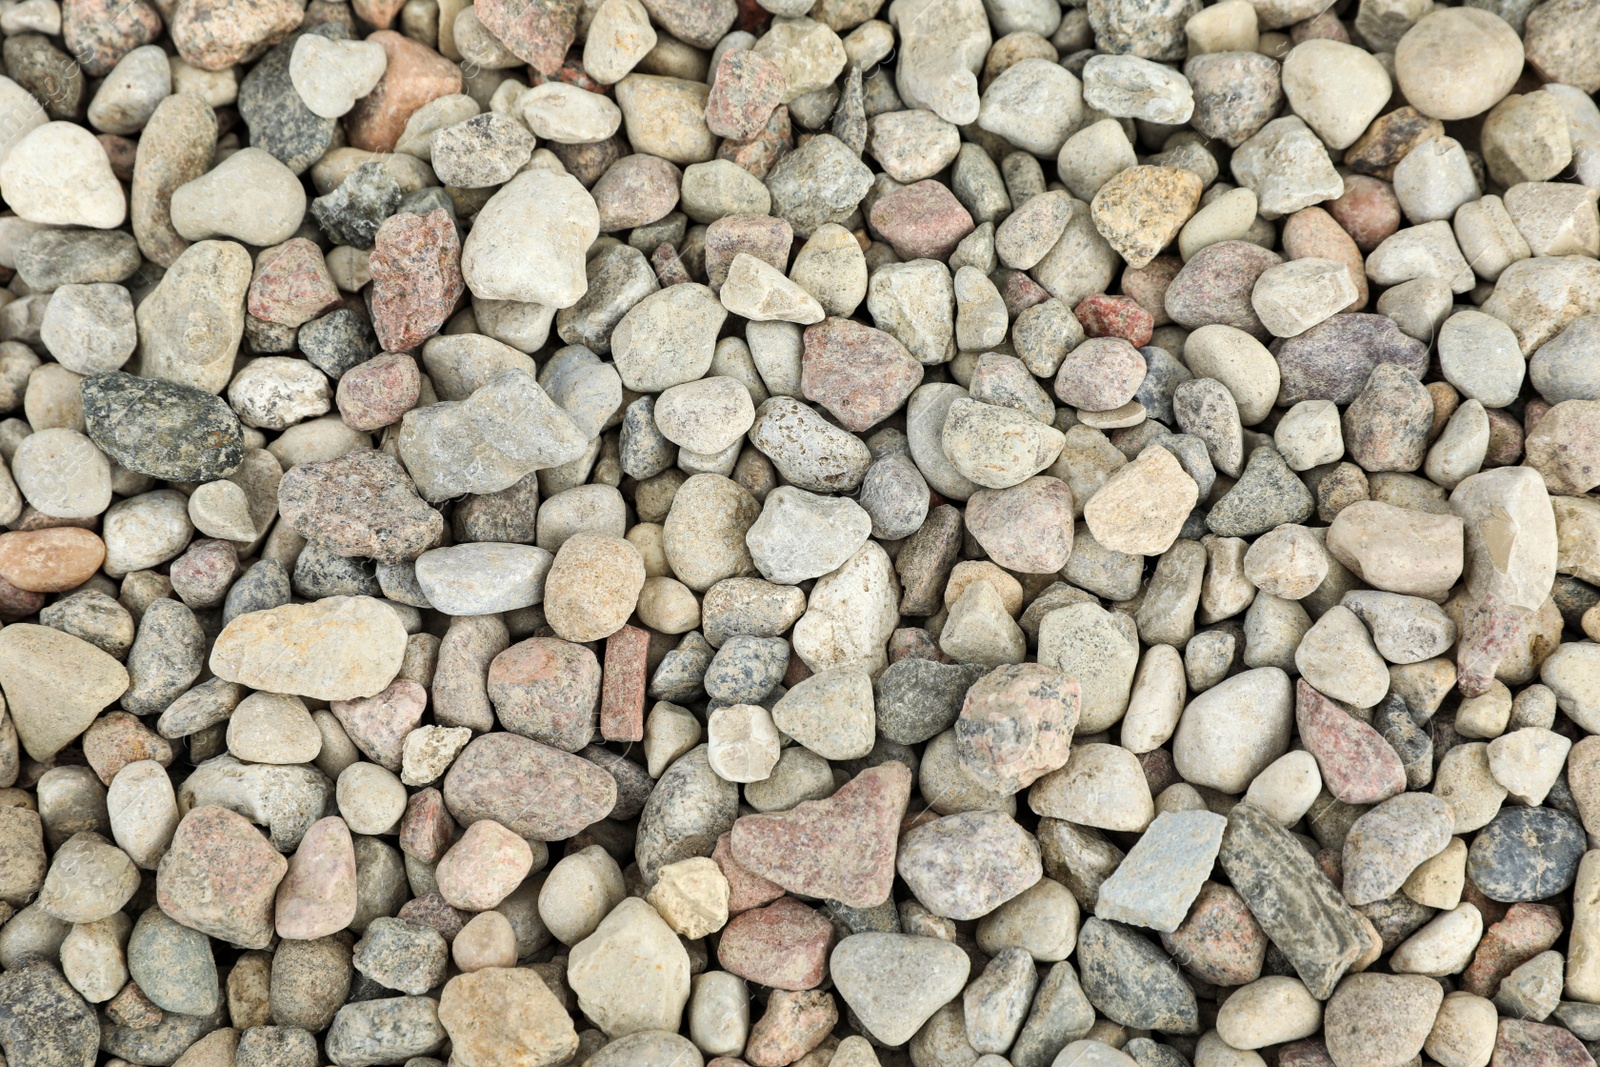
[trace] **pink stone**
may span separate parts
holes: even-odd
[[[924,368],[892,335],[845,318],[828,318],[804,330],[801,386],[805,398],[821,405],[847,429],[859,433],[883,421],[900,408],[924,378]]]
[[[462,91],[461,68],[427,46],[392,30],[382,29],[369,35],[366,40],[380,44],[387,54],[386,72],[373,90],[359,100],[343,121],[351,146],[370,152],[391,152],[412,114],[433,99]],[[415,216],[393,216],[390,220]],[[386,348],[411,347],[385,345]],[[291,5],[293,0],[278,0]],[[235,0],[220,0],[231,4]]]
[[[1147,346],[1153,333],[1154,317],[1131,296],[1113,296],[1105,294],[1095,294],[1083,299],[1073,311],[1088,337],[1118,337],[1137,347]]]
[[[477,8],[477,13],[484,27],[514,54],[543,75],[554,75],[561,67],[576,34],[578,15],[583,6],[582,0],[484,0]]]
[[[490,661],[486,688],[500,722],[507,730],[569,752],[576,752],[593,741],[597,708],[601,693],[602,670],[594,654],[585,646],[553,637],[534,637],[511,646]]]
[[[1279,1051],[1278,1062],[1279,1067],[1335,1067],[1334,1062],[1323,1044],[1316,1040],[1304,1040],[1282,1046]]]
[[[397,422],[416,405],[420,395],[421,375],[415,359],[405,353],[384,353],[347,371],[338,382],[336,400],[340,415],[348,427],[363,432],[371,432]]]
[[[1054,393],[1063,403],[1092,412],[1115,410],[1133,399],[1147,372],[1145,358],[1132,344],[1120,337],[1101,337],[1086,340],[1071,350],[1061,364],[1054,382]]]
[[[450,944],[468,921],[467,916],[447,903],[439,893],[435,892],[407,901],[397,912],[398,918],[428,926],[438,932]]]
[[[784,1067],[795,1062],[818,1046],[838,1022],[839,1014],[832,994],[818,990],[792,991],[775,990],[768,998],[766,1011],[751,1029],[743,1057],[751,1067]]]
[[[903,763],[889,762],[862,772],[827,798],[803,802],[785,812],[747,815],[735,821],[731,834],[731,854],[740,867],[789,891],[811,897],[835,899],[854,907],[872,907],[887,901],[893,882],[897,837],[911,789],[911,774]]]
[[[892,246],[901,259],[947,259],[958,243],[975,229],[971,216],[946,186],[934,179],[926,179],[885,194],[874,203],[869,213],[869,222]]]
[[[351,834],[342,817],[329,817],[318,820],[307,830],[289,863],[287,871],[277,890],[275,909],[275,925],[279,937],[299,940],[313,940],[345,929],[355,919],[357,908],[356,862]]]
[[[962,767],[989,790],[1009,795],[1028,787],[1041,776],[1066,764],[1080,709],[1080,689],[1076,679],[1041,663],[1000,665],[969,687],[954,728],[956,751]]]
[[[207,71],[219,71],[256,58],[296,29],[305,15],[301,6],[292,0],[179,0],[170,21],[170,35],[181,57],[191,64]],[[96,0],[101,6],[109,6],[106,0]]]
[[[759,134],[782,99],[786,84],[782,71],[764,55],[749,49],[730,48],[723,53],[713,79],[705,110],[707,127],[716,136],[744,140]]]
[[[161,36],[162,20],[155,6],[142,0],[65,0],[61,5],[61,27],[66,49],[88,75],[96,77],[108,74],[120,59],[134,49],[157,40]],[[248,19],[249,4],[241,4],[245,8]],[[175,20],[174,37],[176,41],[177,31]]]
[[[318,246],[307,238],[294,238],[284,243],[264,250],[259,254],[247,298],[247,311],[257,318],[295,328],[340,305],[341,297]]]
[[[1502,980],[1514,970],[1540,953],[1552,948],[1564,930],[1557,908],[1544,904],[1516,903],[1508,909],[1504,918],[1488,927],[1472,961],[1461,976],[1461,989],[1487,998],[1495,995]]]
[[[493,908],[518,887],[532,868],[533,856],[531,848],[526,841],[498,823],[487,819],[474,822],[438,862],[435,872],[439,893],[449,905],[465,911],[483,911]]]
[[[453,841],[458,828],[445,807],[443,796],[437,788],[430,787],[412,794],[400,823],[398,844],[402,852],[430,865],[436,863]]]
[[[240,571],[237,549],[232,543],[221,539],[199,538],[192,542],[184,553],[170,564],[169,573],[174,592],[190,608],[211,608],[221,605],[231,584]]]
[[[415,681],[399,680],[374,696],[347,701],[334,701],[329,704],[332,713],[361,752],[390,771],[399,773],[406,735],[418,726],[427,702],[427,691]]]
[[[438,331],[454,309],[465,288],[460,269],[460,245],[453,221],[442,207],[424,215],[406,213],[391,216],[380,225],[369,264],[373,279],[371,303],[374,330],[384,350],[397,352],[415,349]]]
[[[730,887],[729,902],[729,913],[735,914],[768,904],[784,895],[784,888],[744,868],[733,857],[730,831],[719,836],[711,858],[717,863]]]
[[[1595,1061],[1586,1047],[1571,1031],[1563,1027],[1505,1017],[1500,1019],[1497,1037],[1490,1067],[1594,1067]]]
[[[1350,174],[1344,177],[1344,192],[1340,197],[1327,203],[1327,210],[1352,239],[1361,252],[1368,253],[1400,227],[1401,212],[1397,197],[1389,183],[1368,175]]]
[[[784,897],[767,906],[743,912],[733,918],[723,930],[717,948],[718,959],[724,969],[750,981],[776,989],[801,990],[814,988],[822,982],[827,973],[827,956],[834,939],[834,927],[826,917],[791,897]]]
[[[1025,574],[1046,574],[1058,571],[1065,566],[1072,550],[1074,523],[1074,501],[1069,485],[1059,478],[1040,475],[1003,490],[982,489],[970,496],[965,515],[966,526],[993,562],[1004,569]]]
[[[149,729],[135,716],[124,711],[111,711],[102,715],[91,724],[82,737],[83,754],[103,784],[109,786],[117,773],[129,764],[144,760],[152,760],[164,767],[171,765],[174,756],[171,743]]]
[[[1165,948],[1181,966],[1202,980],[1216,985],[1239,986],[1255,981],[1260,975],[1269,941],[1236,889],[1213,882],[1206,882],[1184,920],[1175,931],[1159,935]]]
[[[617,803],[617,782],[608,772],[588,760],[511,733],[499,732],[480,736],[467,745],[445,776],[443,791],[450,813],[459,821],[469,823],[491,818],[530,840],[555,841],[568,839],[606,816]]]
[[[274,930],[274,895],[289,865],[260,832],[242,816],[219,806],[204,805],[191,809],[181,821],[156,873],[156,901],[167,915],[183,925],[245,948],[260,949],[270,945]]]
[[[649,634],[646,630],[627,625],[606,639],[603,682],[600,713],[600,731],[606,741],[636,742],[643,740],[644,712],[648,666]]]
[[[794,147],[792,131],[788,110],[785,105],[779,105],[773,112],[760,132],[746,140],[724,139],[717,150],[717,158],[731,161],[763,182],[779,158]]]
[[[1296,687],[1296,710],[1297,726],[1303,746],[1316,758],[1326,787],[1339,801],[1354,805],[1376,804],[1406,790],[1405,768],[1397,752],[1376,730],[1353,716],[1301,679]]]

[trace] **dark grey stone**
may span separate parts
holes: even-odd
[[[282,563],[276,559],[258,559],[238,578],[229,590],[223,606],[224,625],[243,614],[286,605],[292,600],[290,578]]]
[[[103,1015],[101,1022],[100,1047],[102,1052],[146,1067],[169,1067],[197,1040],[227,1024],[227,1010],[224,1003],[213,1013],[197,1016],[168,1013],[154,1026],[138,1029],[113,1023]]]
[[[698,631],[689,631],[680,641],[677,647],[664,656],[651,679],[648,692],[651,698],[681,703],[689,702],[703,693],[702,683],[715,651]]]
[[[369,320],[347,308],[341,308],[301,325],[298,335],[298,345],[310,362],[336,381],[347,371],[379,354],[382,350]]]
[[[640,814],[635,851],[639,871],[648,883],[653,883],[661,867],[684,859],[710,855],[720,835],[730,831],[738,814],[739,796],[738,786],[721,778],[709,765],[707,746],[702,744],[678,759],[662,774]]]
[[[1238,482],[1211,507],[1207,520],[1210,530],[1220,536],[1255,537],[1281,524],[1302,522],[1314,512],[1315,500],[1309,489],[1287,465],[1276,450],[1268,446],[1260,446],[1253,450]]]
[[[43,229],[30,234],[20,242],[16,254],[16,272],[34,292],[51,291],[63,285],[126,281],[140,269],[141,257],[137,242],[131,234],[121,231]]]
[[[443,981],[450,951],[443,937],[432,927],[399,918],[377,917],[370,922],[354,949],[353,964],[357,971],[387,988],[414,995],[421,995]]]
[[[292,585],[295,593],[309,600],[332,596],[380,596],[381,592],[372,562],[364,558],[339,555],[331,546],[310,540],[297,558],[293,574]]]
[[[958,717],[968,688],[987,672],[981,664],[946,664],[919,658],[905,658],[889,666],[874,683],[875,706],[878,732],[886,739],[903,744],[917,744],[928,740],[952,726]]]
[[[1112,1021],[1131,1027],[1175,1033],[1196,1033],[1199,1029],[1198,1005],[1192,988],[1162,949],[1127,926],[1090,917],[1079,932],[1076,954],[1081,972],[1083,989],[1097,1010]]]
[[[221,398],[189,386],[117,372],[86,378],[80,387],[88,436],[113,460],[128,470],[168,481],[191,482],[216,480],[235,472],[244,456],[243,429],[237,416]]]
[[[371,249],[381,223],[398,210],[402,200],[402,192],[398,183],[381,162],[362,163],[348,174],[340,185],[327,194],[316,198],[310,204],[311,213],[326,235],[337,244],[348,245],[360,249]]]
[[[147,607],[138,627],[137,636],[129,652],[126,663],[130,678],[129,687],[119,701],[123,708],[137,715],[150,715],[162,712],[194,683],[204,666],[207,646],[206,637],[192,609],[180,602],[169,598],[158,598]]]
[[[1489,899],[1508,903],[1540,900],[1565,891],[1572,885],[1588,842],[1580,821],[1566,813],[1546,807],[1509,807],[1504,807],[1478,834],[1470,846],[1467,863],[1467,876]]]
[[[93,1010],[53,964],[38,959],[0,974],[0,1045],[11,1067],[93,1067],[101,1032]]]
[[[237,109],[249,128],[251,146],[266,150],[296,174],[303,174],[332,147],[339,120],[319,117],[307,107],[293,86],[289,72],[289,63],[298,34],[268,50],[245,76],[239,85]],[[309,30],[337,40],[349,36],[344,27],[331,23],[325,23]]]

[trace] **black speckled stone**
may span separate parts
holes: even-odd
[[[92,1067],[101,1033],[93,1010],[71,986],[53,964],[37,960],[0,974],[0,1044],[14,1067]]]
[[[1488,898],[1505,903],[1541,900],[1565,891],[1572,885],[1588,842],[1580,821],[1565,813],[1546,807],[1504,807],[1474,839],[1467,859],[1467,876]]]
[[[1434,765],[1433,760],[1433,743],[1430,735],[1415,723],[1402,697],[1394,693],[1386,699],[1374,713],[1373,726],[1399,755],[1406,774],[1408,789],[1416,790],[1424,788],[1432,781]]]
[[[758,704],[781,682],[789,661],[789,644],[781,637],[764,638],[740,635],[732,637],[718,650],[705,674],[703,686],[711,699],[727,704]]]
[[[1146,408],[1148,418],[1171,425],[1174,421],[1173,398],[1177,385],[1193,378],[1193,374],[1178,360],[1164,349],[1154,346],[1146,346],[1139,349],[1146,362],[1147,372],[1133,398]]]
[[[298,335],[298,345],[310,362],[336,381],[346,372],[378,355],[381,349],[370,321],[348,308],[341,308],[301,325]]]
[[[836,923],[844,925],[850,933],[877,932],[902,933],[896,901],[891,898],[883,903],[870,907],[853,907],[831,899],[826,901],[826,914]]]
[[[980,665],[955,665],[913,657],[901,660],[889,666],[874,683],[877,730],[885,739],[902,744],[920,744],[951,727],[958,717],[968,688],[987,671]]]
[[[606,771],[617,784],[617,802],[607,817],[613,820],[626,821],[638,815],[646,803],[655,783],[645,768],[621,754],[597,745],[587,745],[576,754]]]
[[[172,482],[203,482],[225,477],[240,467],[244,453],[244,437],[240,421],[223,399],[189,386],[118,372],[86,378],[80,386],[88,435],[109,457],[128,470]]]
[[[381,162],[367,162],[354,169],[335,190],[313,200],[310,206],[311,213],[328,237],[337,244],[348,245],[361,249],[373,249],[376,234],[383,221],[398,210],[402,201],[402,192],[397,182]]]
[[[1255,537],[1285,523],[1301,523],[1311,515],[1315,507],[1315,499],[1300,479],[1287,465],[1277,451],[1269,446],[1260,446],[1252,451],[1239,480],[1209,511],[1207,521],[1210,530],[1220,536]]]
[[[681,703],[693,700],[703,692],[702,683],[715,651],[698,631],[689,631],[680,641],[678,646],[664,656],[651,679],[648,692],[651,698]]]
[[[305,172],[332,147],[338,120],[318,116],[306,106],[294,88],[289,73],[289,63],[298,34],[267,51],[240,83],[237,105],[239,113],[249,127],[251,145],[269,152],[297,175]],[[349,36],[342,26],[325,22],[309,31],[337,39]]]
[[[1195,993],[1163,950],[1127,926],[1091,917],[1079,931],[1077,955],[1083,988],[1091,1003],[1106,1017],[1125,1026],[1175,1033],[1198,1033],[1200,1026]]]
[[[291,598],[291,583],[287,572],[280,561],[273,559],[261,559],[254,563],[231,587],[224,602],[223,613],[224,624],[243,614],[287,605]]]
[[[294,592],[308,599],[318,599],[331,596],[382,596],[372,561],[363,558],[338,555],[332,547],[312,540],[304,548],[297,559],[293,573],[292,584]]]

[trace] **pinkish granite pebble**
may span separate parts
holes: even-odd
[[[371,307],[376,338],[386,351],[398,352],[415,349],[440,329],[465,289],[460,267],[460,245],[453,221],[442,208],[423,215],[397,213],[381,224],[369,262],[372,276]]]
[[[168,916],[188,927],[245,948],[264,948],[271,944],[274,931],[274,895],[288,867],[288,862],[245,817],[218,806],[204,805],[191,809],[180,823],[156,873],[156,901]]]
[[[1345,175],[1343,195],[1327,203],[1327,210],[1354,241],[1362,253],[1369,253],[1399,228],[1401,217],[1399,202],[1391,186],[1380,179],[1364,174]]]
[[[870,223],[892,246],[901,259],[947,259],[958,243],[975,229],[971,216],[946,186],[932,179],[926,179],[888,193],[874,202],[869,214]]]
[[[636,742],[643,739],[645,698],[648,667],[647,660],[650,637],[649,631],[626,625],[606,639],[600,711],[600,734],[607,741]]]
[[[775,990],[768,998],[766,1011],[751,1029],[743,1058],[753,1067],[786,1067],[807,1054],[827,1037],[839,1020],[839,1012],[832,994],[819,990],[791,991]]]
[[[293,0],[181,0],[174,7],[170,22],[170,34],[180,56],[192,65],[208,71],[222,71],[236,64],[255,59],[298,27],[303,17],[303,9]],[[148,17],[155,20],[155,29],[148,39],[152,39],[159,30],[159,20],[151,9]],[[111,7],[109,0],[88,0],[95,6]],[[149,5],[138,3],[132,9],[149,9]]]
[[[278,887],[275,904],[275,927],[279,937],[300,940],[311,940],[332,934],[349,926],[357,913],[357,867],[351,834],[342,817],[327,817],[313,823],[301,840]]]
[[[659,157],[645,154],[634,154],[621,157],[611,164],[594,184],[591,191],[599,213],[601,233],[607,233],[644,225],[660,220],[672,211],[678,202],[681,173],[676,165]]]
[[[744,140],[755,136],[761,131],[781,101],[786,85],[782,71],[768,57],[749,49],[729,48],[724,52],[714,73],[706,106],[706,123],[711,132],[720,137]]]
[[[1118,337],[1136,347],[1141,347],[1149,343],[1155,323],[1153,315],[1132,296],[1113,296],[1105,294],[1097,294],[1086,298],[1074,308],[1074,314],[1088,337]]]
[[[321,251],[315,243],[305,238],[294,238],[287,242],[262,251],[259,255],[247,298],[246,311],[257,318],[295,328],[340,305],[341,297],[328,270]]]
[[[969,687],[954,727],[956,751],[962,767],[987,789],[1002,795],[1018,793],[1043,775],[1066,764],[1079,715],[1080,689],[1076,679],[1040,663],[1002,664]]]
[[[405,413],[415,407],[420,395],[421,374],[415,358],[407,354],[386,352],[353,368],[340,377],[336,393],[336,402],[341,417],[347,426],[358,431],[370,432],[398,422]]]
[[[1040,475],[1004,490],[981,489],[970,496],[965,514],[966,528],[983,548],[991,561],[1007,570],[1028,574],[1048,574],[1059,570],[1066,565],[1072,549],[1074,504],[1070,486],[1059,478]]]
[[[712,853],[712,858],[718,865],[730,887],[728,907],[730,914],[735,914],[768,904],[784,895],[783,887],[746,869],[732,857],[731,831],[720,835]]]
[[[835,936],[833,925],[826,917],[792,897],[784,897],[767,906],[742,912],[732,918],[722,932],[717,947],[717,957],[723,969],[755,983],[777,989],[796,990],[812,989],[822,982],[827,972],[827,957]]]
[[[485,819],[472,823],[438,862],[435,873],[440,895],[452,906],[467,911],[481,911],[495,907],[518,886],[532,868],[533,851],[524,839],[493,820]]]
[[[445,805],[442,793],[436,788],[429,787],[411,795],[400,823],[398,843],[402,852],[428,864],[435,864],[454,839],[457,827]]]
[[[476,11],[484,27],[514,54],[543,75],[551,75],[559,70],[576,35],[578,16],[583,6],[580,0],[486,0]]]
[[[801,386],[804,396],[822,406],[848,430],[859,433],[881,422],[900,408],[923,379],[923,367],[892,335],[847,319],[829,318],[804,330]]]
[[[371,34],[365,39],[383,46],[387,59],[385,73],[373,90],[359,99],[343,120],[351,146],[370,152],[391,152],[413,113],[434,99],[462,91],[461,68],[426,45],[392,30],[383,29]],[[293,0],[275,0],[292,4]],[[391,219],[411,217],[403,215]]]
[[[1253,308],[1251,297],[1257,279],[1267,269],[1284,261],[1279,254],[1245,241],[1223,241],[1208,246],[1193,255],[1172,280],[1165,292],[1165,309],[1174,322],[1191,330],[1212,324],[1230,325],[1265,340],[1268,336]]]
[[[1406,790],[1406,780],[1404,766],[1394,748],[1373,728],[1350,714],[1301,679],[1296,687],[1296,719],[1301,742],[1316,759],[1326,788],[1340,801],[1354,805],[1374,804]]]
[[[108,74],[120,59],[134,49],[155,41],[161,34],[162,22],[160,14],[154,5],[143,0],[64,0],[60,10],[61,31],[66,48],[86,74],[96,77]],[[241,19],[248,19],[248,5],[242,5]],[[173,30],[175,39],[178,32],[176,20]]]
[[[1066,355],[1053,382],[1055,395],[1065,404],[1092,412],[1111,411],[1131,401],[1148,371],[1144,357],[1132,344],[1120,337],[1099,337],[1086,340]]]
[[[352,741],[369,759],[396,773],[400,771],[406,735],[418,726],[427,703],[427,691],[415,681],[401,680],[395,682],[374,696],[347,701],[332,701],[329,708]]]
[[[853,907],[873,907],[887,900],[894,877],[895,845],[911,786],[911,774],[902,763],[891,762],[864,771],[825,799],[804,802],[785,812],[744,816],[735,822],[731,834],[732,857],[741,868],[797,894],[839,900]]]
[[[595,655],[587,647],[552,637],[534,637],[509,647],[494,658],[489,667],[487,690],[501,725],[508,730],[572,753],[593,741],[603,673]]]

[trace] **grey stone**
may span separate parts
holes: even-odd
[[[1198,1005],[1192,988],[1161,949],[1129,927],[1091,917],[1079,931],[1076,953],[1085,992],[1091,1002],[1107,1018],[1126,1026],[1176,1033],[1196,1033],[1200,1028]]]
[[[1226,818],[1203,810],[1159,813],[1114,873],[1101,886],[1094,914],[1102,919],[1170,932],[1178,928],[1213,867],[1227,822]]]

